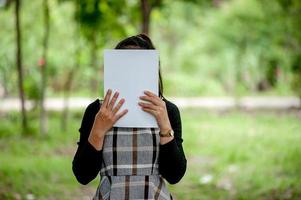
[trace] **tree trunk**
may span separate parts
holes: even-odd
[[[19,95],[21,103],[21,108],[22,116],[21,114],[22,120],[22,134],[25,135],[28,129],[28,126],[26,112],[25,103],[25,99],[23,83],[23,74],[22,57],[22,53],[21,34],[20,15],[20,0],[16,0],[15,3],[15,18],[16,38],[16,60],[18,75],[18,83]]]
[[[3,95],[2,97],[6,97],[9,95],[8,84],[8,80],[9,80],[8,76],[9,78],[8,73],[7,71],[9,71],[5,69],[7,68],[3,69],[1,73],[2,73],[2,76],[3,80],[1,84],[2,84],[3,90],[3,94],[0,94],[0,96]]]
[[[40,112],[40,132],[43,136],[44,135],[47,133],[48,126],[47,128],[47,114],[45,108],[45,97],[47,86],[47,53],[48,49],[49,33],[50,26],[49,19],[49,9],[48,0],[44,0],[43,2],[44,14],[44,30],[43,49],[43,56],[42,56],[44,60],[43,64],[39,67],[41,67],[41,87]]]
[[[64,87],[64,103],[61,123],[61,127],[63,131],[66,131],[68,126],[69,110],[69,102],[70,92],[72,87],[73,79],[75,73],[75,69],[79,69],[76,67],[80,64],[77,63],[75,68],[70,70],[68,73],[66,81]]]
[[[99,84],[98,80],[100,75],[98,73],[99,67],[97,61],[97,47],[96,34],[96,30],[95,32],[94,30],[93,35],[91,42],[91,61],[90,59],[91,65],[95,74],[96,75],[91,78],[91,91],[94,96],[99,94],[98,92]]]
[[[141,7],[142,23],[142,33],[144,33],[148,35],[149,33],[150,20],[150,16],[152,9],[152,8],[148,0],[141,0]]]

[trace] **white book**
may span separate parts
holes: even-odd
[[[138,102],[147,102],[138,97],[144,95],[144,90],[148,90],[159,96],[159,54],[157,50],[123,49],[116,49],[112,50],[106,49],[104,51],[104,96],[108,89],[112,89],[111,99],[115,91],[119,91],[119,95],[115,105],[116,106],[120,99],[124,97],[125,101],[117,113],[120,113],[123,109],[128,109],[128,112],[115,123],[112,127],[158,127],[155,117],[141,108],[138,104]]]

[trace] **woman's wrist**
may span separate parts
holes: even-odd
[[[171,136],[160,137],[160,144],[163,145],[171,141],[174,137],[173,135],[169,135]],[[160,132],[165,133],[168,131],[170,131],[172,128],[170,124],[167,125],[163,127],[160,127]]]
[[[159,127],[161,132],[165,132],[173,128],[171,126],[170,124],[165,124],[167,125],[161,126]]]
[[[88,142],[98,151],[102,150],[103,142],[103,134],[96,133],[93,129],[93,127],[88,138]]]

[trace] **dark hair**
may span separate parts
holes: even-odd
[[[155,49],[155,48],[150,38],[145,34],[142,33],[137,35],[129,37],[121,41],[116,45],[115,49]],[[159,62],[159,97],[161,98],[165,98],[163,95],[163,85],[160,67],[160,60]]]

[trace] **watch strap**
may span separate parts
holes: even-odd
[[[163,133],[160,131],[159,133],[160,137],[170,137],[174,135],[174,131],[171,129],[170,128],[167,132]]]

